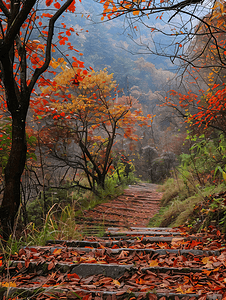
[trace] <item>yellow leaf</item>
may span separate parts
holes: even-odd
[[[226,174],[223,170],[223,178],[226,183]]]
[[[208,257],[204,257],[202,260],[203,265],[204,264],[207,264],[209,262],[210,258]]]
[[[119,281],[117,280],[113,280],[113,283],[118,286],[120,286],[121,285]]]
[[[5,287],[16,287],[16,283],[14,282],[0,282],[0,286]]]
[[[149,265],[150,267],[154,267],[158,266],[158,263],[157,259],[155,260],[151,260]]]
[[[60,64],[55,61],[51,61],[50,66],[51,64],[51,68],[52,67],[55,69],[59,66],[59,65]]]

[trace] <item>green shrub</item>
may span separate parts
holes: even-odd
[[[164,193],[161,202],[161,210],[150,221],[150,226],[177,226],[186,224],[191,227],[193,227],[197,230],[209,226],[211,223],[220,224],[221,230],[226,231],[226,201],[224,201],[216,195],[225,191],[225,180],[222,180],[222,176],[226,177],[225,167],[226,163],[226,138],[222,135],[217,135],[213,138],[207,138],[203,135],[199,137],[186,137],[193,143],[189,154],[181,154],[180,159],[180,164],[177,170],[175,178],[168,179],[158,190]]]

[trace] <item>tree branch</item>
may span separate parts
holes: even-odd
[[[28,87],[30,92],[31,92],[38,78],[42,73],[46,71],[49,66],[49,65],[51,58],[51,49],[52,41],[54,33],[54,25],[56,21],[62,14],[70,5],[73,1],[74,0],[67,0],[55,14],[51,18],[49,22],[49,28],[48,33],[46,50],[45,61],[42,67],[36,69],[30,82],[29,87]]]

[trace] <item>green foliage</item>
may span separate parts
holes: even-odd
[[[207,138],[203,135],[196,137],[186,136],[193,144],[191,148],[189,154],[181,154],[180,158],[181,160],[181,165],[179,169],[184,176],[184,178],[187,178],[188,174],[192,174],[193,178],[198,181],[200,185],[205,185],[207,181],[214,183],[219,180],[219,176],[216,177],[217,170],[222,170],[222,176],[223,172],[222,168],[224,168],[226,163],[226,140],[223,134],[211,138]]]
[[[169,178],[159,190],[164,193],[161,203],[162,207],[157,215],[150,220],[150,226],[177,226],[185,224],[196,230],[206,227],[213,223],[219,224],[222,230],[226,231],[226,202],[224,197],[216,196],[225,190],[225,184],[226,142],[224,135],[216,135],[211,138],[207,138],[203,135],[199,137],[188,137],[192,143],[189,154],[181,153],[180,160],[181,163],[179,167],[175,178]],[[224,180],[222,182],[222,175]]]
[[[110,177],[110,180],[116,185],[124,185],[134,184],[137,180],[138,179],[134,176],[135,168],[132,162],[126,160],[128,159],[124,158],[117,162],[117,163],[112,174],[109,176],[108,177],[108,181]]]
[[[65,207],[70,204],[71,206],[74,202],[78,203],[82,201],[82,192],[76,187],[71,188],[71,186],[69,183],[59,188],[50,188],[46,191],[41,193],[40,196],[28,204],[27,208],[28,218],[29,222],[34,223],[38,227],[43,226],[46,217],[44,214],[44,203],[47,211],[51,210],[57,215],[61,214],[62,210]]]

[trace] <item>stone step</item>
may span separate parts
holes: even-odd
[[[134,253],[146,255],[144,254],[150,254],[153,256],[171,254],[175,254],[179,256],[183,255],[184,256],[190,255],[195,256],[203,256],[201,255],[210,256],[219,256],[221,252],[220,250],[215,250],[183,249],[164,249],[142,248],[144,249],[136,248],[106,248],[102,245],[98,248],[93,248],[91,245],[93,244],[86,244],[89,246],[81,247],[67,247],[59,245],[51,246],[33,247],[35,246],[23,248],[26,250],[34,251],[35,248],[38,252],[40,250],[48,252],[53,255],[55,249],[56,250],[61,249],[68,253],[78,252],[77,256],[78,255],[82,256],[84,254],[91,252],[99,257],[101,256],[103,251],[109,255],[114,254],[119,254],[126,251],[126,257]]]
[[[115,236],[113,241],[113,239],[108,240],[106,236],[106,240],[97,239],[97,241],[85,240],[81,241],[77,240],[72,241],[64,240],[48,240],[45,245],[62,244],[68,247],[81,247],[90,246],[96,248],[100,247],[102,245],[106,247],[109,247],[115,245],[119,245],[126,244],[133,245],[140,241],[142,238],[142,243],[144,244],[158,242],[162,242],[170,243],[176,237],[158,237],[160,236],[154,237],[149,237],[137,236],[136,240],[132,239],[128,239],[128,236]],[[203,238],[194,236],[189,236],[187,237],[183,237],[184,242],[185,241],[191,241],[193,240],[202,241]]]
[[[101,300],[122,300],[129,299],[133,297],[143,299],[159,300],[157,299],[166,300],[179,300],[177,299],[186,300],[193,300],[200,299],[200,295],[195,293],[189,294],[184,294],[168,292],[167,293],[159,292],[161,293],[155,292],[140,292],[118,291],[113,291],[91,290],[88,291],[84,289],[78,288],[73,291],[68,291],[67,289],[53,288],[42,288],[42,293],[48,297],[48,299],[53,299],[53,296],[56,295],[56,299],[69,299],[81,299],[87,295],[91,297],[90,299]],[[5,293],[8,297],[12,298],[16,295],[20,295],[22,297],[19,299],[28,299],[35,300],[40,293],[40,289],[34,288],[17,288],[13,287],[7,288],[6,287],[1,289],[0,294],[1,299],[3,299]],[[222,300],[222,295],[217,293],[206,295],[206,300]],[[75,296],[78,294],[79,298]]]
[[[130,236],[141,235],[151,235],[155,236],[156,235],[160,236],[164,235],[165,236],[169,235],[176,236],[182,236],[180,231],[171,231],[173,232],[165,231],[161,231],[141,230],[137,231],[133,230],[135,231],[112,231],[106,232],[106,234],[109,233],[111,234],[112,233],[119,236],[122,235]]]
[[[139,215],[134,216],[134,212],[131,212],[131,210],[123,209],[118,209],[118,211],[117,213],[115,208],[114,211],[101,209],[93,209],[91,213],[88,211],[83,213],[86,215],[94,215],[93,213],[104,216],[105,215],[116,216],[137,219],[144,219],[144,216],[146,216],[145,219],[148,220],[151,218],[149,217],[148,216],[148,212],[150,215],[150,211],[149,213],[148,210],[143,211],[140,209]]]

